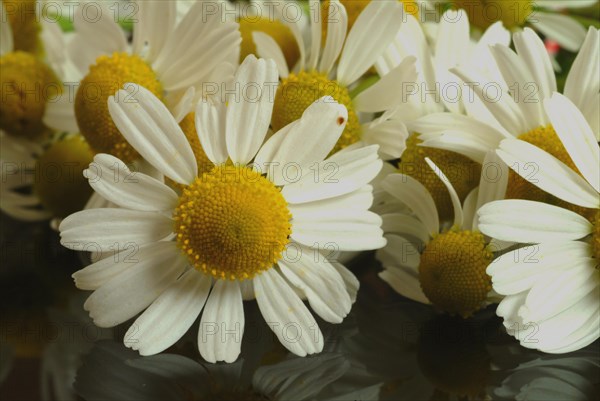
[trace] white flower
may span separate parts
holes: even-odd
[[[471,38],[468,16],[461,10],[447,10],[439,23],[420,24],[413,15],[407,15],[395,39],[376,64],[378,73],[383,77],[408,57],[416,57],[418,77],[414,82],[406,81],[399,84],[396,89],[404,91],[406,100],[399,108],[398,117],[408,121],[433,113],[447,110],[454,113],[477,115],[481,119],[494,120],[488,116],[489,113],[473,95],[471,90],[458,78],[452,74],[451,69],[460,66],[466,66],[489,78],[497,79],[501,78],[488,47],[495,44],[510,45],[510,35],[500,22],[491,25],[477,41]],[[426,37],[425,32],[431,33],[433,38],[430,44]]]
[[[89,17],[83,4],[74,10],[74,35],[65,45],[68,62],[76,67],[76,72],[70,75],[70,80],[78,83],[74,99],[71,91],[67,91],[48,107],[45,120],[48,125],[58,130],[70,131],[77,128],[96,152],[111,153],[129,163],[137,158],[112,123],[105,101],[128,81],[144,86],[163,99],[179,122],[190,112],[195,99],[207,95],[202,85],[206,82],[222,83],[231,80],[235,69],[238,64],[240,37],[237,22],[223,21],[221,13],[208,12],[205,2],[198,2],[188,10],[185,16],[178,22],[176,1],[137,1],[130,9],[136,10],[133,31],[133,42],[129,44],[123,30],[115,20],[115,12],[102,3],[92,3],[98,18]]]
[[[275,129],[279,129],[297,118],[313,101],[322,96],[329,95],[346,106],[349,112],[348,124],[335,149],[341,149],[355,143],[380,144],[382,156],[388,159],[398,158],[405,148],[405,141],[408,134],[402,121],[393,117],[393,109],[402,102],[402,93],[396,89],[402,81],[413,82],[416,78],[415,59],[409,56],[389,74],[357,95],[352,97],[350,91],[383,53],[400,30],[403,13],[402,4],[394,1],[373,1],[363,10],[347,36],[348,18],[345,7],[337,0],[331,1],[329,5],[326,40],[323,46],[321,42],[322,30],[322,19],[319,1],[310,0],[310,45],[305,43],[298,21],[287,21],[300,49],[300,60],[291,73],[281,49],[274,39],[264,33],[253,32],[259,56],[276,60],[282,82],[275,101],[272,123]],[[386,112],[378,119],[359,120],[359,113],[371,113]]]
[[[500,145],[499,156],[518,173],[540,188],[569,203],[591,209],[595,214],[591,221],[571,211],[543,203],[520,200],[509,200],[490,203],[479,210],[479,229],[487,235],[502,240],[533,244],[530,248],[517,249],[498,258],[487,270],[492,277],[494,290],[506,296],[497,309],[497,314],[504,318],[504,324],[523,346],[553,353],[564,353],[579,349],[595,341],[600,336],[600,274],[598,270],[600,255],[600,170],[600,151],[594,134],[581,112],[563,95],[555,94],[544,103],[551,122],[577,168],[577,172],[549,154],[523,141],[505,140]],[[529,178],[520,167],[526,163],[538,166],[536,174]]]
[[[410,128],[422,134],[423,145],[457,152],[481,163],[487,152],[497,148],[502,139],[518,137],[538,146],[561,146],[550,123],[551,116],[546,113],[542,105],[544,100],[550,97],[557,89],[556,80],[549,57],[540,38],[530,29],[526,28],[523,32],[515,33],[513,39],[517,53],[502,44],[490,47],[508,88],[503,89],[502,85],[479,74],[466,66],[450,69],[466,83],[472,83],[475,92],[499,124],[490,124],[476,116],[470,117],[447,113],[436,113],[426,116],[411,124]],[[600,67],[600,49],[598,29],[591,27],[581,50],[572,67],[566,82],[564,94],[581,110],[594,133],[598,134],[600,121],[600,79],[597,72]]]
[[[433,305],[443,311],[467,317],[484,306],[492,300],[490,280],[485,272],[495,250],[477,230],[475,215],[477,208],[490,201],[503,198],[507,179],[507,169],[491,151],[487,156],[484,172],[481,177],[479,188],[474,189],[467,198],[463,207],[454,188],[448,179],[430,159],[426,158],[428,164],[444,184],[450,194],[454,211],[454,220],[451,227],[440,226],[439,215],[433,198],[424,186],[412,177],[402,174],[391,174],[380,184],[383,188],[409,208],[412,214],[404,211],[382,215],[383,227],[389,244],[377,252],[377,257],[382,263],[385,270],[378,275],[398,293],[416,301]]]
[[[110,113],[119,129],[141,156],[172,180],[186,186],[180,197],[165,184],[140,173],[132,177],[124,163],[109,155],[99,154],[86,174],[95,190],[122,208],[86,210],[67,217],[60,226],[62,244],[75,250],[91,244],[106,252],[118,245],[122,253],[102,260],[74,274],[78,288],[95,290],[85,304],[96,324],[103,327],[119,324],[142,312],[125,336],[125,344],[145,355],[161,352],[182,337],[203,309],[198,340],[201,356],[210,361],[234,361],[239,354],[244,322],[242,298],[256,298],[262,314],[284,346],[299,356],[321,351],[324,341],[315,320],[298,295],[306,296],[313,310],[326,321],[340,323],[350,310],[359,283],[345,267],[325,257],[333,246],[345,251],[375,249],[385,245],[378,215],[368,211],[373,198],[368,184],[383,166],[375,146],[344,150],[324,160],[343,131],[348,116],[344,107],[325,97],[308,108],[301,119],[280,130],[262,145],[269,126],[272,104],[267,88],[278,81],[275,63],[248,56],[236,74],[235,86],[254,89],[259,96],[252,101],[234,99],[225,104],[199,103],[196,112],[196,126],[203,149],[215,166],[210,172],[200,175],[191,147],[171,114],[157,98],[142,87],[127,85],[134,93],[122,90],[109,100]],[[237,336],[206,335],[209,326],[236,331]],[[133,246],[135,264],[127,260]],[[291,170],[300,173],[294,181]]]

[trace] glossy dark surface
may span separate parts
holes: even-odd
[[[349,265],[361,281],[359,299],[343,324],[335,325],[319,322],[325,338],[325,350],[321,354],[305,358],[291,356],[275,339],[262,319],[254,301],[245,303],[246,325],[241,357],[233,364],[210,364],[202,361],[196,346],[197,325],[173,347],[159,355],[143,357],[124,347],[122,341],[128,323],[111,330],[96,328],[81,307],[88,293],[74,289],[70,275],[82,266],[81,256],[59,247],[58,235],[43,224],[19,224],[2,215],[1,245],[2,257],[0,296],[1,325],[0,340],[0,400],[136,399],[225,400],[450,400],[454,399],[477,400],[592,400],[600,398],[600,346],[598,342],[578,352],[562,355],[548,355],[523,348],[506,334],[492,307],[467,320],[437,314],[429,308],[404,299],[396,294],[376,276],[380,268],[369,253],[361,255]]]

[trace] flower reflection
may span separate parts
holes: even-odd
[[[120,344],[110,341],[101,341],[96,344],[77,373],[75,387],[80,396],[87,400],[116,399],[122,400],[139,399],[212,400],[300,400],[311,399],[348,370],[350,364],[338,353],[326,353],[309,358],[288,357],[278,362],[258,367],[255,360],[242,358],[231,364],[212,364],[196,361],[178,354],[165,354],[143,357]],[[277,358],[276,352],[271,351],[262,355],[261,364],[270,359]]]

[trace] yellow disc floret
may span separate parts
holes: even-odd
[[[593,210],[574,205],[555,197],[539,188],[532,183],[536,178],[537,170],[538,166],[533,163],[509,166],[518,170],[528,178],[526,179],[512,170],[510,170],[506,194],[506,199],[523,199],[547,203],[567,208],[588,218],[592,218],[594,212]],[[517,138],[535,146],[550,154],[567,165],[574,171],[579,173],[578,169],[552,126],[552,125],[539,127],[521,135]]]
[[[212,171],[201,175],[183,191],[174,215],[177,242],[195,268],[218,279],[241,280],[248,279],[270,268],[279,260],[291,234],[291,216],[284,198],[277,187],[259,173],[246,167],[238,167],[230,165],[215,166]]]
[[[438,235],[427,244],[421,256],[419,268],[419,276],[422,290],[434,306],[446,312],[467,317],[481,308],[491,288],[491,279],[486,273],[486,269],[492,260],[493,255],[486,245],[483,235],[477,232],[465,231],[452,229],[444,233]]]
[[[19,50],[35,54],[39,54],[42,50],[39,35],[41,28],[38,21],[39,13],[37,13],[36,0],[3,0],[4,7],[12,31],[13,43],[13,50],[17,51]]]
[[[592,234],[592,239],[591,239],[593,254],[596,260],[596,265],[597,269],[600,269],[600,210],[597,210],[594,217],[592,222],[594,228]]]
[[[242,39],[240,57],[240,62],[244,60],[250,53],[258,56],[256,52],[256,47],[252,35],[253,32],[262,32],[272,37],[277,42],[285,57],[288,66],[291,68],[296,64],[299,59],[300,51],[297,43],[290,29],[280,21],[261,17],[248,17],[239,19],[240,31]]]
[[[79,135],[74,135],[56,140],[48,148],[39,158],[36,163],[34,190],[44,208],[50,211],[55,217],[65,217],[82,209],[93,192],[87,180],[83,175],[83,170],[87,168],[93,160],[93,153],[83,138]]]
[[[299,119],[307,108],[315,101],[325,96],[330,96],[339,103],[344,105],[348,110],[348,120],[345,128],[332,153],[359,141],[361,137],[361,127],[347,88],[341,85],[336,81],[329,80],[326,76],[320,73],[302,71],[297,74],[290,74],[288,78],[283,80],[279,86],[276,94],[272,117],[272,127],[276,131]]]
[[[509,29],[513,29],[522,26],[525,22],[533,13],[533,1],[529,0],[456,0],[452,2],[456,7],[465,10],[472,25],[482,29],[486,29],[495,22],[500,21]]]
[[[137,158],[137,153],[126,141],[113,122],[108,110],[107,100],[127,83],[136,83],[146,88],[158,97],[162,99],[162,87],[151,67],[137,55],[129,55],[125,53],[115,53],[110,56],[100,56],[82,81],[75,98],[75,114],[80,131],[84,136],[94,151],[114,155],[126,163],[130,163]],[[128,99],[120,99],[121,102]]]
[[[453,208],[450,196],[445,185],[427,164],[424,158],[429,157],[446,175],[452,184],[462,202],[473,188],[478,185],[481,173],[481,165],[457,153],[440,149],[418,146],[422,141],[418,138],[418,134],[412,134],[406,142],[406,148],[398,165],[399,172],[413,177],[426,187],[434,200],[441,220],[453,219]]]
[[[353,26],[359,16],[371,1],[372,0],[340,0],[340,2],[344,7],[348,16],[348,33]],[[326,0],[321,2],[322,28],[322,40],[325,40],[327,33],[327,26],[330,21],[335,22],[340,19],[336,19],[336,15],[329,16],[328,13],[330,1]],[[408,14],[418,17],[419,13],[419,7],[416,1],[410,0],[397,0],[402,3],[405,11]]]
[[[55,98],[61,87],[52,71],[32,54],[20,51],[6,53],[0,60],[0,81],[1,87],[0,128],[11,135],[27,137],[31,139],[38,138],[49,131],[42,121],[48,100]]]

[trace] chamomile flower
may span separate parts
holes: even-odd
[[[475,83],[474,90],[500,125],[492,125],[477,118],[448,113],[433,113],[418,120],[410,126],[421,134],[424,146],[454,151],[468,157],[477,162],[481,162],[488,151],[496,149],[503,139],[514,138],[523,140],[548,152],[573,168],[574,165],[551,123],[552,118],[542,106],[543,100],[550,97],[556,90],[556,79],[553,72],[550,59],[540,38],[531,30],[527,28],[522,32],[513,35],[516,53],[506,46],[494,45],[491,49],[509,89],[504,91],[500,85],[464,67],[453,68],[453,72],[467,82]],[[583,113],[593,132],[597,134],[600,121],[600,81],[597,72],[600,67],[599,48],[599,30],[591,28],[567,79],[564,92]],[[511,172],[507,189],[507,198],[527,199],[554,202],[547,194],[531,185],[516,174]]]
[[[494,178],[482,174],[480,187],[472,192],[462,207],[457,194],[448,179],[430,159],[425,160],[446,186],[454,207],[454,219],[451,227],[441,226],[434,200],[423,185],[409,175],[391,174],[382,183],[383,188],[407,206],[413,213],[391,213],[382,216],[384,229],[389,244],[377,252],[377,257],[382,263],[385,270],[379,274],[395,291],[413,300],[427,304],[432,304],[435,308],[448,313],[468,317],[494,300],[490,278],[486,273],[486,269],[492,260],[494,248],[478,230],[475,212],[479,206],[493,200],[503,198],[506,181],[506,169],[491,151],[486,158],[486,165],[494,168]]]
[[[174,119],[160,100],[145,88],[127,84],[135,93],[121,90],[109,100],[109,110],[118,128],[140,155],[165,175],[186,187],[179,196],[168,186],[143,174],[136,174],[134,182],[127,180],[128,170],[123,162],[110,155],[98,154],[86,174],[95,190],[120,207],[88,210],[69,216],[60,226],[62,244],[75,250],[91,242],[103,250],[113,250],[116,242],[123,250],[128,243],[138,247],[133,264],[124,257],[106,258],[74,274],[78,288],[95,290],[85,305],[95,323],[102,327],[118,325],[143,311],[125,336],[125,343],[145,355],[158,353],[175,343],[190,327],[203,309],[198,340],[201,355],[209,361],[235,361],[240,351],[239,337],[202,336],[206,323],[243,331],[244,317],[242,298],[256,298],[262,314],[284,346],[299,356],[322,350],[323,339],[315,320],[295,291],[307,298],[314,311],[326,321],[339,323],[348,313],[355,298],[358,281],[344,266],[326,258],[323,252],[334,246],[342,250],[377,249],[385,244],[380,218],[368,210],[372,202],[370,182],[383,166],[375,146],[346,150],[325,159],[343,131],[347,118],[346,108],[329,98],[321,99],[306,110],[301,119],[280,130],[261,146],[268,129],[273,105],[267,89],[278,81],[275,63],[248,56],[236,74],[235,87],[257,89],[253,101],[236,99],[226,105],[200,101],[196,110],[196,127],[203,149],[215,166],[208,172],[200,174],[190,145]],[[297,341],[289,341],[289,335],[281,329],[291,325],[298,329]],[[114,180],[115,168],[120,176]]]
[[[356,96],[351,96],[353,87],[381,55],[396,35],[401,25],[403,13],[401,4],[397,2],[381,1],[371,2],[358,17],[347,37],[348,16],[344,7],[336,0],[329,2],[329,15],[334,16],[328,21],[327,36],[323,47],[321,43],[322,29],[321,9],[318,0],[311,1],[310,46],[306,45],[297,24],[289,24],[300,48],[300,59],[292,73],[280,48],[272,37],[260,32],[253,33],[259,55],[271,58],[276,61],[282,81],[276,95],[272,119],[273,129],[278,130],[299,118],[309,105],[321,97],[329,95],[348,109],[348,123],[334,150],[339,150],[356,143],[380,145],[383,158],[398,158],[404,149],[406,130],[400,120],[393,119],[386,113],[377,120],[368,123],[359,121],[359,112],[369,113],[390,111],[401,102],[401,93],[395,89],[403,81],[413,81],[415,77],[414,58],[408,58],[390,74]],[[337,65],[334,80],[333,67]]]
[[[42,121],[48,101],[60,91],[60,84],[54,72],[41,57],[32,52],[20,49],[30,49],[25,44],[19,42],[19,35],[34,35],[30,42],[35,42],[37,47],[41,47],[40,32],[41,28],[37,22],[20,16],[30,14],[29,2],[11,2],[6,5],[15,7],[8,14],[3,2],[0,2],[1,33],[0,44],[0,68],[2,72],[0,76],[1,91],[0,112],[0,129],[13,136],[35,140],[42,138],[50,134],[50,130]],[[35,23],[35,29],[21,26]],[[36,2],[31,2],[32,8]]]
[[[551,122],[574,163],[575,169],[568,166],[548,153],[526,142],[513,139],[502,141],[498,155],[519,174],[544,190],[569,203],[594,210],[595,214],[591,221],[569,210],[543,203],[523,200],[511,200],[492,202],[479,210],[479,227],[482,232],[494,238],[534,245],[534,252],[518,249],[501,256],[491,264],[487,271],[491,275],[494,290],[505,296],[497,310],[509,332],[519,340],[522,346],[552,353],[564,353],[580,349],[596,340],[600,335],[599,293],[600,289],[600,273],[598,269],[600,257],[600,152],[595,134],[575,105],[563,95],[556,94],[544,102]],[[532,178],[517,167],[526,163],[534,164],[540,168]]]
[[[136,159],[137,154],[119,132],[110,117],[106,100],[127,82],[142,85],[167,103],[179,121],[190,111],[194,98],[202,94],[202,83],[207,81],[219,83],[230,78],[238,61],[240,37],[237,22],[223,22],[220,13],[207,13],[204,2],[198,2],[191,7],[183,19],[177,21],[177,5],[175,1],[140,1],[133,30],[133,44],[128,44],[124,31],[113,19],[113,13],[101,4],[97,4],[100,14],[97,21],[85,17],[81,7],[75,10],[74,17],[75,34],[68,46],[70,59],[79,71],[81,81],[74,97],[64,95],[53,106],[53,112],[77,123],[77,127],[95,152],[105,152],[116,156],[128,163]]]
[[[392,118],[406,124],[410,135],[406,141],[406,147],[397,166],[400,173],[409,175],[423,184],[434,199],[441,220],[451,219],[453,211],[452,203],[445,186],[427,165],[425,158],[430,157],[442,171],[453,171],[448,176],[462,203],[479,181],[481,167],[479,163],[449,149],[435,149],[421,146],[420,131],[412,126],[413,121],[420,117],[443,111],[476,116],[483,120],[491,122],[496,121],[462,81],[448,70],[459,65],[468,65],[493,80],[500,74],[487,47],[492,44],[510,44],[510,35],[500,22],[490,27],[477,42],[470,38],[468,17],[450,9],[437,26],[434,45],[430,45],[426,39],[423,26],[411,15],[407,16],[396,38],[376,64],[377,70],[384,77],[397,67],[408,57],[416,57],[418,76],[415,82],[398,82],[397,91],[404,92],[405,100],[395,111]]]
[[[579,22],[569,16],[556,12],[562,9],[573,9],[589,7],[597,3],[597,0],[570,0],[566,1],[548,0],[455,0],[450,2],[459,8],[463,8],[468,13],[473,25],[481,29],[485,29],[498,20],[503,22],[506,27],[512,30],[520,29],[527,26],[558,42],[561,46],[570,51],[574,52],[578,51],[585,37],[585,29]]]

